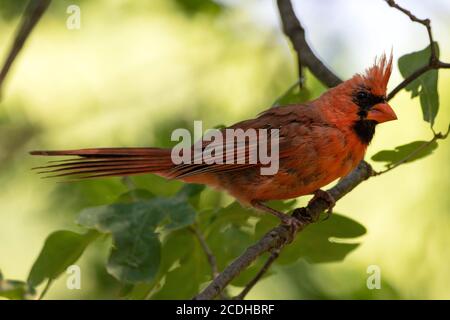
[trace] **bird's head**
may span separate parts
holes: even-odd
[[[362,74],[356,74],[350,79],[330,90],[326,96],[326,100],[330,99],[327,104],[332,107],[327,112],[338,125],[350,126],[364,143],[369,143],[373,136],[377,124],[398,119],[395,113],[387,102],[386,97],[387,86],[392,70],[392,53],[389,59],[389,61],[384,54],[378,59],[376,59],[374,65],[368,69]]]

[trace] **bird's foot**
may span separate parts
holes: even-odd
[[[297,231],[303,226],[303,222],[296,217],[285,214],[285,215],[286,216],[281,219],[281,223],[288,229],[288,237],[289,238],[285,239],[286,243],[291,243],[295,238]]]
[[[304,222],[296,217],[298,216],[289,215],[274,209],[266,205],[259,201],[255,200],[251,202],[253,207],[260,210],[271,214],[277,217],[281,222],[288,230],[288,239],[286,239],[287,244],[288,243],[292,242],[298,230],[300,229]]]
[[[310,201],[310,203],[316,200],[317,199],[321,199],[328,203],[328,209],[326,212],[327,214],[324,220],[325,220],[329,219],[332,213],[332,211],[336,203],[336,201],[332,195],[327,191],[325,191],[323,190],[319,189],[314,192],[314,196],[313,197]]]
[[[301,207],[303,208],[298,208],[294,209],[293,214],[292,212],[292,217],[295,217],[302,225],[306,225],[311,223],[315,221],[314,220],[308,208],[306,207]]]
[[[291,243],[295,238],[296,233],[310,223],[315,222],[308,208],[305,207],[301,208],[295,208],[291,215],[284,215],[287,217],[284,219],[282,219],[282,223],[287,227],[289,231],[288,235],[288,239],[286,239],[286,243]]]

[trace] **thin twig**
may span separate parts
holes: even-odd
[[[430,44],[434,43],[431,26],[431,22],[430,19],[421,19],[417,17],[408,10],[400,6],[393,0],[385,0],[389,6],[390,6],[399,10],[409,17],[411,21],[419,23],[425,26],[428,34]],[[433,58],[437,58],[437,54],[435,49],[434,46],[431,46],[431,57]]]
[[[219,271],[216,258],[212,251],[209,247],[203,234],[200,230],[197,225],[194,225],[189,227],[189,228],[194,234],[198,240],[207,258],[209,265],[210,263],[212,279],[213,280],[219,275]],[[227,294],[226,296],[225,292],[221,291],[219,295],[221,299],[228,299]]]
[[[450,124],[449,127],[446,133],[435,133],[432,139],[426,142],[425,142],[406,156],[405,157],[394,164],[390,166],[386,169],[378,172],[374,172],[374,176],[378,176],[382,174],[384,174],[405,163],[406,163],[415,156],[423,150],[425,149],[436,141],[439,140],[446,139],[448,136],[450,132]]]
[[[298,85],[300,85],[301,81],[300,77],[299,79],[297,79],[295,83],[294,83],[282,94],[278,97],[276,99],[272,104],[272,107],[276,107],[282,98],[287,95],[294,90],[297,86]],[[301,88],[300,90],[302,90]]]
[[[450,68],[450,63],[442,62],[443,61],[439,61],[438,60],[437,65],[439,69],[443,69]]]
[[[300,59],[298,59],[298,74],[299,74],[297,82],[299,87],[299,90],[302,90],[304,86],[305,82],[304,72],[302,64]]]
[[[395,95],[413,81],[420,77],[422,75],[431,70],[450,68],[450,63],[440,61],[434,43],[430,19],[421,19],[416,16],[410,11],[400,6],[393,0],[385,0],[388,5],[400,11],[409,17],[411,21],[419,23],[425,26],[428,34],[430,50],[430,57],[427,65],[422,66],[407,77],[390,92],[387,97],[387,100],[391,100]],[[449,130],[446,134],[436,133],[431,122],[430,127],[434,137],[420,146],[405,157],[385,170],[376,173],[375,175],[380,175],[388,172],[402,164],[406,163],[413,157],[439,139],[444,139],[448,136]]]
[[[283,97],[293,90],[298,86],[302,91],[304,82],[303,67],[307,67],[322,83],[329,87],[333,87],[341,83],[343,81],[317,57],[309,45],[306,40],[306,33],[295,13],[290,0],[277,0],[277,3],[284,32],[288,37],[292,43],[297,54],[298,60],[298,79],[281,95],[275,100],[272,106],[276,106],[282,97]]]
[[[298,56],[299,66],[305,66],[324,84],[329,87],[334,87],[343,81],[331,71],[314,53],[306,40],[305,31],[295,13],[290,0],[277,0],[278,7],[283,27],[284,32],[290,39]]]
[[[42,300],[48,291],[52,283],[52,279],[48,279],[48,280],[43,290],[40,295],[39,294],[38,300]]]
[[[0,100],[1,98],[1,93],[2,85],[11,67],[17,56],[21,50],[26,40],[48,7],[52,0],[30,0],[26,9],[23,15],[20,26],[16,34],[14,41],[6,59],[0,72]]]
[[[431,23],[430,19],[420,19],[418,18],[408,10],[400,6],[393,0],[385,0],[388,5],[402,12],[409,17],[411,21],[419,23],[426,27],[427,32],[429,40],[430,52],[430,57],[427,65],[422,66],[406,78],[398,85],[388,94],[387,99],[388,100],[392,99],[396,94],[404,88],[410,83],[419,77],[423,74],[431,70],[445,68],[450,68],[450,63],[446,63],[439,60],[438,53],[435,46],[432,32]]]
[[[406,78],[399,84],[387,95],[387,99],[388,101],[392,99],[396,94],[404,88],[410,83],[425,73],[433,68],[428,64],[421,67],[415,71],[410,75]]]
[[[280,249],[277,248],[272,250],[271,254],[267,260],[257,274],[244,288],[241,292],[241,293],[232,299],[236,300],[243,300],[245,297],[256,284],[268,270],[273,263],[278,257],[280,253]]]
[[[190,227],[190,229],[194,234],[198,240],[201,246],[207,257],[209,263],[211,267],[212,277],[212,279],[215,279],[219,273],[216,259],[214,255],[208,245],[203,235],[196,225],[194,225]]]
[[[434,62],[433,63],[433,64],[424,65],[415,71],[394,88],[387,96],[387,100],[391,100],[395,95],[413,81],[420,77],[423,74],[431,70],[440,69],[445,69],[450,68],[450,63],[446,63],[439,60]]]

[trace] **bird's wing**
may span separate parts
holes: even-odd
[[[194,161],[189,164],[181,164],[174,167],[170,172],[170,176],[174,178],[184,178],[190,176],[207,173],[213,173],[240,170],[250,168],[263,166],[259,161],[255,163],[250,163],[249,159],[252,152],[258,152],[258,145],[263,144],[267,145],[267,150],[271,150],[271,143],[276,143],[279,151],[279,159],[288,157],[298,151],[295,143],[292,143],[293,139],[308,133],[311,126],[321,125],[325,123],[323,119],[313,105],[290,105],[272,108],[260,114],[257,118],[243,121],[227,128],[237,130],[241,128],[244,132],[249,129],[267,129],[267,140],[261,135],[257,133],[257,139],[253,139],[243,145],[236,145],[235,141],[224,141],[203,142],[202,151],[208,148],[216,148],[221,151],[222,163],[213,163],[205,160],[213,160],[204,157],[202,163],[196,165]],[[278,140],[270,141],[271,129],[277,129],[279,135]],[[235,162],[238,155],[242,155],[246,162],[241,164]],[[234,160],[233,163],[226,163],[227,157]],[[225,128],[220,131],[224,137],[226,137]],[[191,160],[199,160],[194,155]]]

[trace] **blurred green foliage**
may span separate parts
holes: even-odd
[[[0,297],[2,297],[13,300],[18,300],[31,299],[35,296],[36,292],[27,282],[16,280],[8,280],[4,279],[2,274],[0,271]]]
[[[9,20],[22,14],[29,0],[4,1],[6,0],[0,2],[0,15],[2,19]]]
[[[166,232],[176,230],[192,224],[195,218],[195,212],[188,202],[186,194],[181,191],[175,198],[148,198],[149,193],[133,191],[134,202],[128,203],[120,203],[106,206],[87,208],[80,213],[77,222],[81,225],[105,233],[111,233],[113,238],[113,245],[107,265],[108,271],[120,281],[126,283],[151,282],[155,277],[159,269],[161,252],[161,244],[156,230],[160,228],[160,232]],[[136,197],[137,194],[146,195],[144,199]]]
[[[383,150],[377,153],[371,157],[372,160],[382,162],[386,162],[387,167],[391,166],[407,158],[407,162],[411,162],[422,158],[431,155],[436,148],[438,147],[438,143],[435,141],[431,143],[427,141],[415,141],[405,145],[399,146],[392,150]],[[416,150],[421,150],[417,152]],[[413,156],[409,155],[413,154]]]
[[[189,299],[212,278],[211,266],[192,228],[199,228],[216,257],[220,271],[278,222],[272,218],[242,207],[223,193],[149,175],[130,178],[66,183],[43,182],[30,173],[29,168],[39,163],[25,156],[28,150],[42,146],[59,148],[95,145],[150,145],[171,147],[170,132],[179,127],[191,128],[193,120],[202,118],[212,127],[220,123],[226,125],[254,115],[272,104],[300,103],[316,97],[325,89],[306,71],[306,82],[301,90],[296,86],[282,94],[295,79],[295,71],[289,57],[278,44],[278,38],[260,28],[234,29],[239,15],[219,15],[226,7],[215,1],[173,0],[139,4],[102,2],[98,4],[76,1],[82,8],[84,34],[64,30],[65,10],[70,1],[54,1],[38,32],[12,74],[5,101],[0,106],[0,180],[4,187],[1,199],[0,266],[8,266],[8,278],[25,278],[31,264],[28,281],[8,280],[0,276],[0,296],[11,299],[34,299],[45,281],[54,281],[47,297],[80,298]],[[341,214],[307,228],[283,252],[250,297],[379,299],[413,297],[448,297],[446,255],[448,229],[445,223],[434,223],[448,218],[448,203],[436,189],[436,185],[447,187],[449,151],[432,144],[409,161],[435,153],[423,166],[418,161],[406,174],[367,184],[338,203]],[[424,131],[410,106],[403,115],[407,120],[386,131],[373,150],[392,148],[376,153],[372,159],[390,165],[419,148]],[[444,109],[438,118],[437,71],[408,85],[414,97],[419,95],[424,119],[432,123],[449,115]],[[74,262],[83,266],[83,290],[72,294],[63,285],[63,271]],[[428,48],[403,56],[398,62],[401,74],[406,76],[419,66],[427,64]],[[366,284],[366,266],[374,263],[383,264],[382,290],[368,290]],[[230,292],[235,292],[254,276],[266,259],[265,254],[233,281]],[[7,24],[24,10],[25,1],[1,1],[0,11]],[[303,200],[271,203],[278,209],[288,211],[302,204]],[[399,180],[413,187],[400,198]],[[389,188],[395,188],[396,199],[389,198]],[[431,160],[439,171],[432,176]],[[10,35],[0,35],[6,46]],[[414,134],[407,130],[415,126]]]
[[[98,232],[112,235],[110,254],[105,269],[127,289],[121,295],[132,299],[150,297],[157,299],[189,299],[197,293],[202,284],[211,279],[212,267],[208,263],[205,252],[191,228],[200,227],[208,246],[217,258],[218,269],[222,270],[247,248],[271,228],[277,225],[278,221],[266,215],[260,216],[252,210],[243,208],[236,201],[226,207],[206,210],[199,207],[199,196],[205,187],[196,185],[185,185],[174,196],[167,198],[158,197],[144,189],[134,189],[120,196],[116,204],[87,208],[81,211],[77,219],[78,224],[92,230],[84,235],[68,231],[56,231],[48,237],[40,254],[32,268],[27,282],[33,289],[46,279],[50,281],[56,279],[66,268],[75,263],[89,244],[98,237]],[[295,263],[299,258],[304,258],[311,262],[325,262],[340,261],[359,244],[336,243],[332,238],[350,238],[362,236],[365,232],[365,228],[351,219],[335,214],[327,221],[305,230],[282,254],[276,263],[281,265]],[[243,286],[254,277],[262,265],[264,256],[231,283],[237,286]],[[278,202],[271,204],[281,210],[293,209],[294,201],[284,203]],[[185,285],[180,289],[181,281]]]
[[[337,213],[333,213],[329,218],[319,223],[311,225],[300,233],[291,244],[284,249],[276,262],[283,265],[293,263],[302,258],[311,263],[319,263],[339,261],[343,260],[347,254],[358,247],[360,243],[353,241],[357,238],[363,236],[366,232],[365,227],[353,220]],[[269,227],[274,227],[277,221],[269,217],[265,217],[256,224],[255,239],[260,238]]]
[[[86,232],[84,235],[69,231],[61,230],[52,233],[48,236],[38,257],[33,265],[28,277],[27,282],[31,287],[35,287],[42,283],[45,280],[50,281],[54,280],[62,274],[70,266],[76,262],[90,243],[97,238],[98,234],[97,232]]]
[[[419,96],[423,115],[423,119],[433,125],[439,109],[439,97],[437,88],[438,76],[439,70],[434,69],[425,73],[407,85],[405,90],[411,92],[411,98]],[[431,49],[429,45],[428,47],[422,50],[405,55],[399,58],[398,63],[399,70],[404,78],[406,78],[416,70],[426,65],[428,65],[431,54]],[[437,41],[434,44],[437,57],[439,57],[439,47]]]
[[[220,3],[213,0],[173,0],[182,10],[188,14],[204,13],[211,14],[216,14],[221,13],[224,8],[224,5]]]
[[[2,0],[0,3],[0,20],[4,20],[6,22],[19,18],[23,14],[28,3],[34,0]],[[59,0],[57,1],[52,1],[47,14],[62,17],[66,15],[66,8],[70,5],[81,5],[86,0]]]

